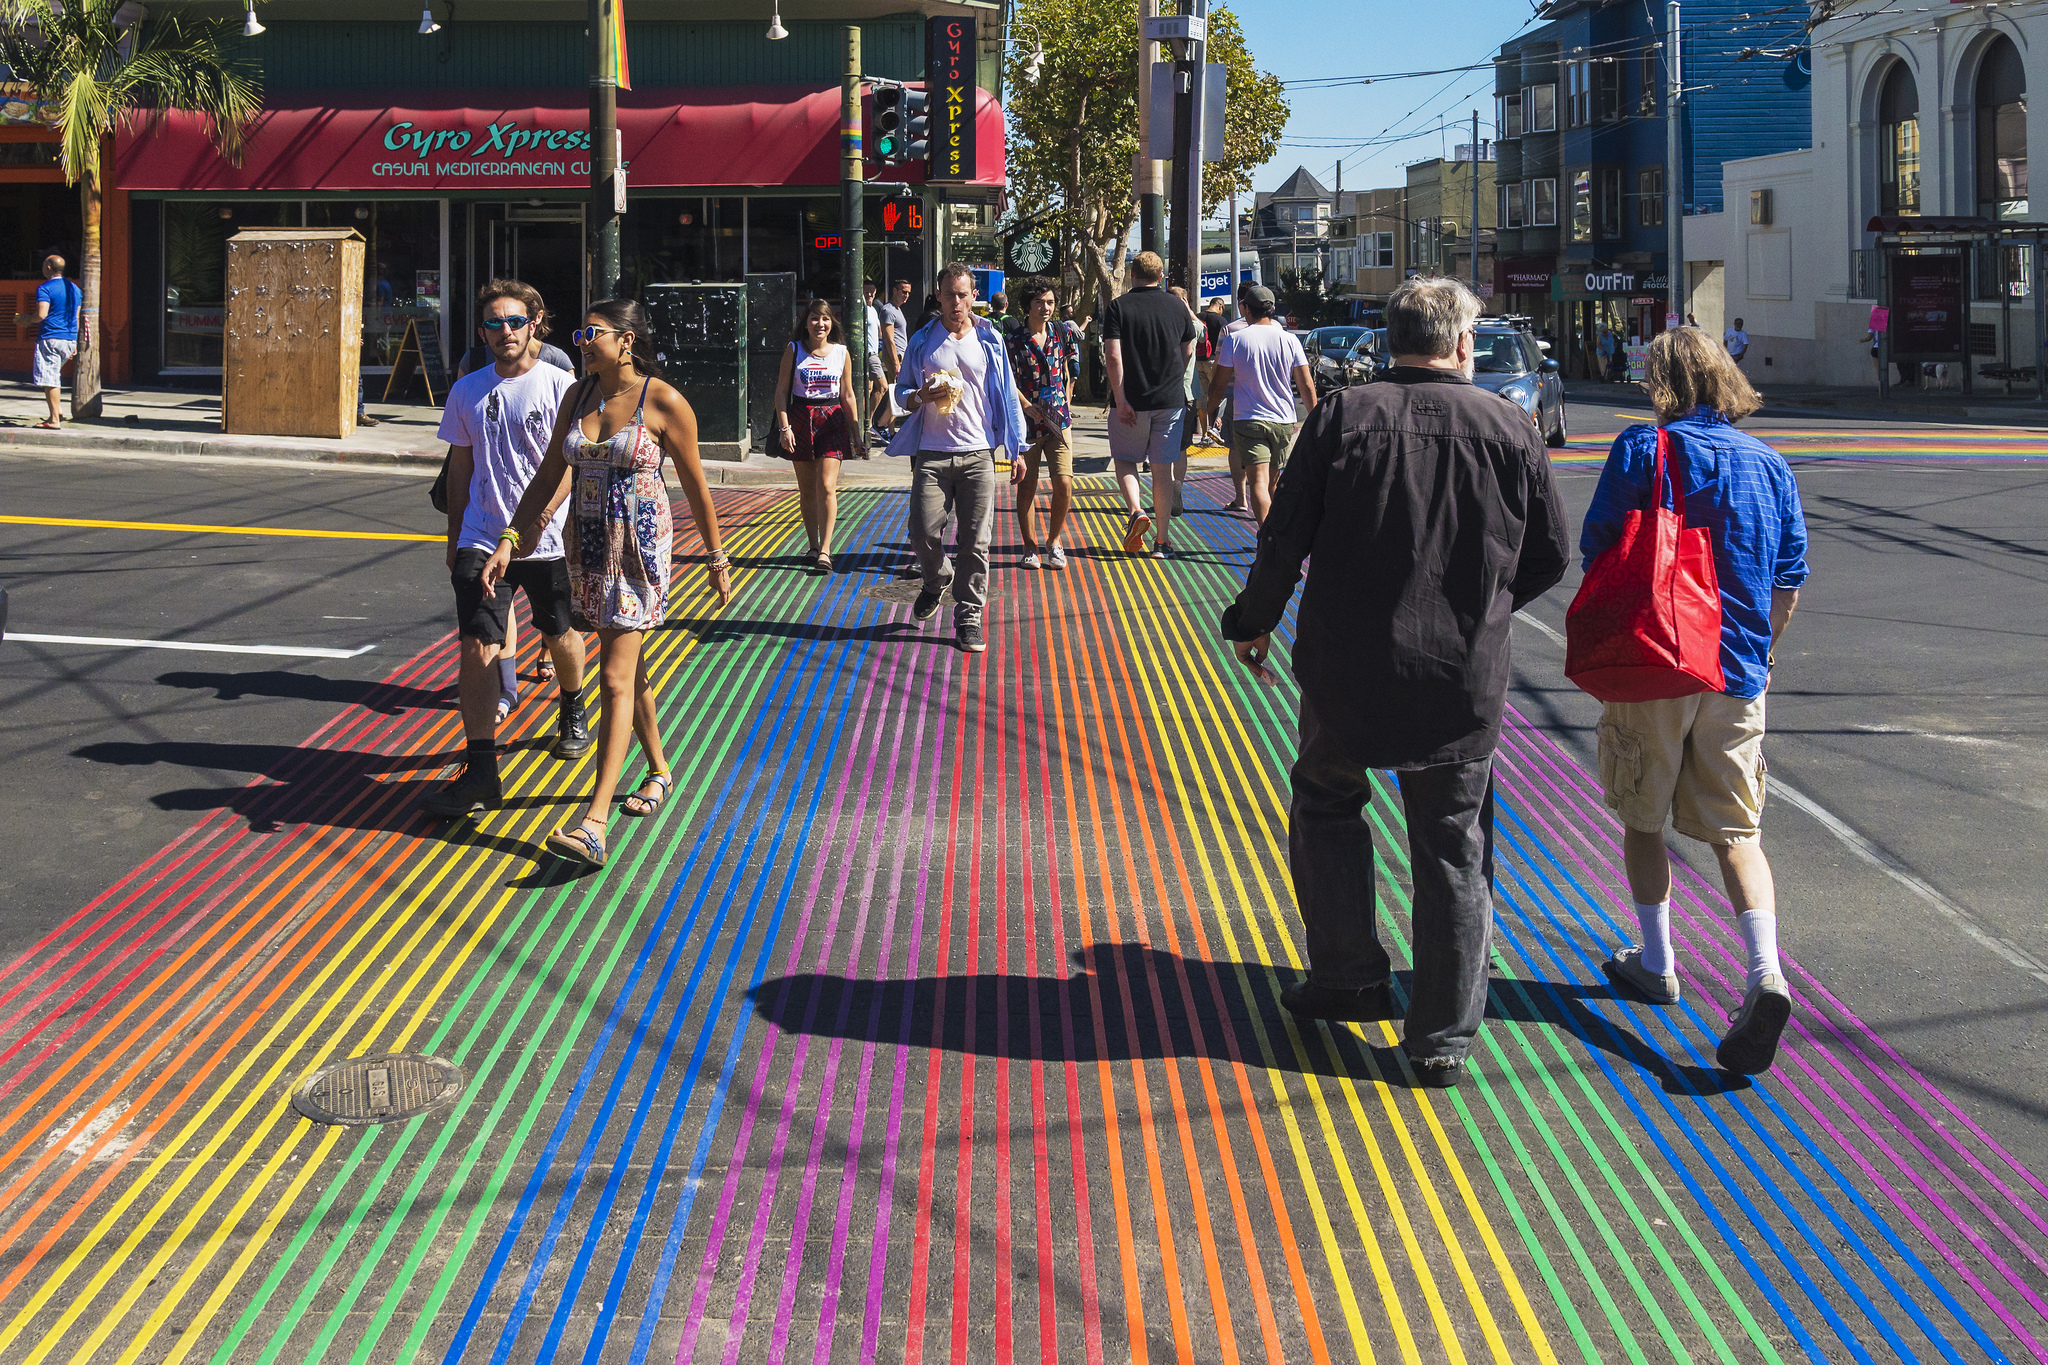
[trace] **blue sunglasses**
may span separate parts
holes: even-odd
[[[524,316],[508,316],[484,318],[481,325],[489,331],[496,332],[509,328],[513,330],[524,329],[531,320]]]

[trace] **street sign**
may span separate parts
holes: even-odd
[[[1203,17],[1190,15],[1144,17],[1142,21],[1144,41],[1205,40],[1206,21]]]
[[[1202,272],[1200,280],[1200,298],[1227,298],[1232,292],[1229,283],[1228,269]],[[1253,267],[1248,265],[1241,268],[1240,283],[1251,282],[1256,278]]]

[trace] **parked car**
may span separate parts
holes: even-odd
[[[1385,328],[1370,328],[1364,330],[1333,368],[1332,377],[1326,381],[1319,372],[1318,377],[1319,387],[1327,383],[1328,388],[1339,388],[1372,381],[1391,364],[1386,351]]]
[[[1558,362],[1545,355],[1533,334],[1522,324],[1482,318],[1475,340],[1475,383],[1517,402],[1530,416],[1550,447],[1563,447],[1568,439],[1563,389]]]
[[[1304,351],[1309,361],[1311,372],[1319,389],[1338,387],[1342,361],[1356,342],[1368,329],[1362,325],[1349,324],[1325,326],[1312,330],[1303,341]]]

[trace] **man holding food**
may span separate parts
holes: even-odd
[[[1014,458],[1026,447],[1025,423],[1004,339],[997,327],[974,314],[975,284],[971,268],[954,262],[941,269],[937,284],[938,313],[912,336],[896,378],[895,398],[908,415],[888,448],[891,455],[909,455],[913,461],[908,534],[924,583],[912,607],[916,621],[934,617],[949,586],[954,594],[956,639],[960,649],[975,654],[986,649],[983,617],[995,497],[994,451],[1001,447]],[[956,548],[948,574],[943,539],[949,517],[955,522]]]

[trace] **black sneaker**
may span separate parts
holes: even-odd
[[[570,760],[581,756],[591,748],[594,741],[587,724],[587,718],[582,708],[578,707],[572,714],[564,714],[558,718],[558,734],[552,749],[553,757],[564,760]]]
[[[977,622],[963,622],[956,627],[956,639],[959,648],[968,653],[980,653],[986,651],[986,642],[982,626]]]
[[[912,606],[913,618],[921,622],[931,619],[938,611],[943,595],[927,588],[920,590]]]
[[[1461,1061],[1427,1061],[1409,1056],[1407,1060],[1414,1076],[1414,1084],[1417,1088],[1450,1089],[1457,1085],[1465,1068]]]
[[[422,801],[422,808],[431,815],[444,818],[460,818],[494,810],[502,799],[501,783],[497,775],[485,773],[473,767],[466,769],[461,777],[427,794]]]
[[[1385,983],[1352,990],[1325,987],[1304,981],[1284,988],[1279,996],[1280,1004],[1292,1013],[1300,1016],[1340,1021],[1365,1022],[1394,1018],[1390,987]]]

